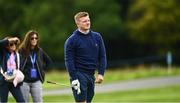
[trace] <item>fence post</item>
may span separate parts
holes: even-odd
[[[172,53],[169,51],[168,51],[166,56],[166,60],[168,68],[168,74],[171,73],[172,69],[171,71],[172,67]]]

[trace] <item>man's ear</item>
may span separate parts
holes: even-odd
[[[75,21],[76,25],[79,25],[79,21],[77,20]]]
[[[77,27],[79,27],[79,22],[76,22]]]

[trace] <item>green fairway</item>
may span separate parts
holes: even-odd
[[[46,75],[46,80],[45,78],[46,81],[44,82],[43,87],[46,89],[51,89],[64,88],[64,86],[55,85],[53,84],[49,84],[46,82],[47,81],[51,81],[64,84],[68,84],[69,86],[69,80],[68,75],[66,71],[50,71],[52,72],[47,72]]]
[[[110,103],[115,102],[134,102],[164,102],[168,103],[173,102],[180,102],[180,85],[178,85],[174,86],[164,87],[151,89],[135,90],[119,92],[107,93],[96,94],[94,98],[93,102],[106,102]],[[70,96],[66,95],[57,95],[55,96],[45,96],[44,98],[44,102],[74,102],[73,97],[71,94]]]
[[[109,83],[117,81],[123,81],[136,79],[143,78],[157,77],[164,76],[171,76],[180,75],[180,68],[173,68],[170,74],[167,72],[167,68],[149,68],[140,67],[136,68],[119,68],[115,70],[107,70],[104,76],[104,82],[102,83]],[[53,71],[46,73],[46,80],[54,81],[59,83],[66,84],[70,85],[69,80],[68,73],[65,71]],[[66,86],[61,86],[57,85],[49,84],[45,82],[43,85],[44,87],[44,89],[52,89],[63,88]]]
[[[121,102],[119,101],[128,102],[175,102],[180,101],[180,85],[176,85],[178,86],[164,87],[152,89],[135,90],[130,91],[118,92],[103,94],[97,94],[94,99],[95,102]]]
[[[106,73],[104,79],[105,80],[104,83],[108,83],[116,81],[123,81],[136,79],[145,78],[158,77],[171,76],[180,75],[180,68],[172,68],[172,69],[170,73],[167,72],[167,68],[151,68],[139,67],[137,68],[118,68],[120,69],[106,71]]]
[[[108,93],[96,94],[93,101],[96,102],[118,102],[122,101],[127,102],[134,102],[132,101],[141,102],[147,102],[145,101],[151,102],[156,101],[156,102],[160,101],[170,102],[175,101],[173,102],[179,101],[180,103],[180,85],[176,86],[164,87],[159,88],[142,90],[137,90],[129,91]],[[123,81],[136,79],[143,78],[158,77],[167,76],[171,76],[180,75],[180,68],[173,68],[171,73],[169,74],[167,73],[167,69],[165,68],[145,68],[147,69],[141,68],[131,68],[131,69],[111,70],[107,70],[104,79],[104,83],[109,83],[117,81]],[[51,71],[46,74],[46,80],[49,80],[61,83],[69,84],[69,80],[68,75],[66,71]],[[50,96],[46,96],[42,98],[44,98],[44,102],[73,102],[74,100],[72,95],[68,96],[68,95],[54,95]],[[44,89],[51,89],[60,88],[64,88],[64,86],[61,86],[49,84],[45,82],[43,86],[44,86]],[[10,101],[12,102],[15,100],[12,98],[10,98]]]
[[[132,103],[137,102],[135,103],[144,102],[157,102],[155,103],[164,102],[169,103],[176,102],[180,102],[180,85],[175,85],[177,86],[172,86],[164,87],[149,89],[135,90],[119,92],[105,93],[95,94],[95,96],[93,102],[106,102],[110,103],[115,102],[125,102]],[[74,102],[73,97],[72,95],[56,95],[52,96],[44,96],[43,98],[45,103],[48,102]],[[10,98],[9,102],[15,102],[13,98]]]

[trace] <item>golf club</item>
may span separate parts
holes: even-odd
[[[62,86],[70,87],[74,87],[67,84],[58,83],[50,81],[47,81],[47,83],[54,84]],[[77,94],[80,94],[81,92],[80,88],[77,89]]]
[[[47,81],[47,83],[59,85],[62,86],[71,87],[73,87],[67,84],[58,83],[51,81]]]

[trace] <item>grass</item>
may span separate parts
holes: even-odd
[[[95,94],[95,96],[93,100],[93,102],[110,103],[116,102],[131,103],[149,103],[153,102],[154,103],[158,103],[162,102],[169,103],[180,102],[180,85],[174,85],[176,86],[171,86],[155,88],[149,89],[135,90],[119,92],[118,90],[117,92],[105,93]],[[73,96],[71,95],[55,95],[51,96],[45,96],[43,97],[44,103],[49,102],[57,102],[70,103],[74,102]],[[9,101],[11,102],[15,102],[13,98],[10,98]]]
[[[104,79],[104,83],[109,83],[119,81],[123,81],[136,79],[145,78],[155,77],[170,76],[180,75],[180,68],[172,68],[171,72],[169,73],[167,72],[167,68],[149,68],[140,67],[136,68],[120,68],[113,70],[107,70],[105,73]],[[66,71],[51,71],[46,74],[46,80],[54,81],[58,83],[67,84],[69,85],[70,84],[68,74]],[[57,85],[49,84],[45,82],[43,85],[44,89],[52,89],[65,88],[65,86],[61,86]]]
[[[178,86],[174,86],[157,88],[151,89],[137,90],[129,91],[106,93],[100,94],[96,94],[96,95],[93,101],[96,102],[143,102],[175,102],[179,101],[180,103],[180,85]],[[104,77],[104,83],[109,83],[119,81],[123,81],[136,79],[145,78],[157,77],[168,76],[173,76],[180,75],[180,68],[173,68],[171,72],[169,73],[167,72],[167,68],[149,68],[140,67],[136,68],[125,68],[127,69],[122,68],[113,70],[107,70]],[[49,80],[54,81],[60,83],[69,84],[69,82],[68,73],[65,71],[53,71],[46,73],[46,80]],[[73,96],[71,94],[70,96],[66,95],[55,95],[51,96],[46,96],[42,98],[44,98],[44,102],[74,102]],[[43,85],[43,88],[46,89],[51,89],[64,88],[64,86],[60,86],[51,84],[49,84],[45,82]],[[13,98],[9,98],[10,103],[11,102],[15,102]]]
[[[109,93],[105,94],[97,94],[97,95],[94,99],[95,102],[175,102],[180,101],[180,85],[176,85],[178,86],[173,86],[157,88],[150,89],[136,90],[120,92]]]
[[[105,80],[104,83],[108,83],[118,81],[124,81],[136,79],[145,78],[158,77],[169,76],[173,76],[180,75],[180,68],[172,68],[171,72],[169,72],[168,73],[167,68],[146,68],[146,69],[143,67],[139,67],[137,68],[133,68],[119,69],[106,71],[106,73],[104,79]]]
[[[46,81],[51,81],[55,82],[69,85],[70,84],[68,74],[66,71],[53,71],[55,70],[51,71],[47,73],[46,72],[46,76],[45,79],[46,77],[45,81],[46,80],[43,85],[43,88],[46,89],[53,89],[64,88],[64,86],[61,86],[47,83]]]
[[[180,85],[175,85],[177,86],[172,86],[157,88],[150,89],[136,90],[127,91],[119,92],[106,93],[96,94],[94,98],[93,102],[100,102],[104,103],[104,102],[108,103],[119,102],[125,102],[132,103],[137,102],[135,103],[154,102],[164,102],[169,103],[176,102],[180,102]],[[71,95],[57,95],[55,96],[45,96],[44,98],[44,102],[74,102],[73,96]]]

